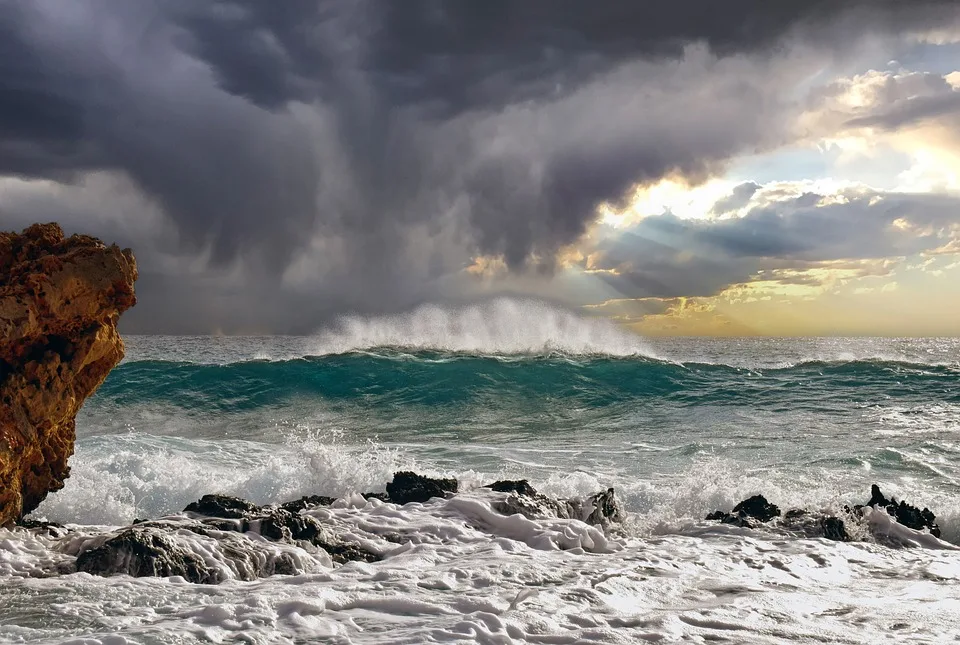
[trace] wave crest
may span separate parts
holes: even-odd
[[[341,354],[386,347],[484,354],[541,354],[555,352],[574,355],[643,356],[654,357],[652,351],[639,336],[624,330],[608,320],[588,317],[540,301],[506,298],[500,298],[483,303],[459,306],[424,305],[404,314],[372,317],[350,316],[342,317],[334,328],[317,332],[310,350],[311,355]]]

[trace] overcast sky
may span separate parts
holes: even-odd
[[[550,300],[654,334],[960,334],[960,5],[954,0],[673,0],[669,2],[542,0],[285,0],[281,3],[252,0],[0,0],[0,228],[12,230],[45,220],[133,248],[140,264],[139,304],[123,318],[126,333],[307,333],[347,313],[370,315],[402,311],[426,302],[463,302],[508,293]]]

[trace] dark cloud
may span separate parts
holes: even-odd
[[[190,303],[227,327],[244,299],[231,282],[241,275],[245,290],[281,307],[278,291],[317,303],[300,309],[317,318],[337,309],[397,308],[430,295],[433,282],[463,267],[474,254],[501,255],[516,272],[532,264],[549,270],[557,250],[578,240],[593,221],[598,203],[621,201],[633,186],[677,173],[697,182],[739,154],[778,146],[789,138],[781,93],[810,72],[788,55],[792,42],[814,42],[826,58],[863,36],[939,26],[956,17],[952,2],[838,0],[679,0],[669,3],[473,0],[424,0],[397,2],[312,0],[192,2],[81,0],[74,2],[0,0],[0,176],[51,179],[99,196],[110,213],[115,200],[127,205],[108,221],[138,219],[136,208],[155,211],[170,224],[157,250],[153,223],[132,244],[149,263],[143,288],[161,291],[190,276],[199,257],[212,283]],[[52,212],[49,203],[33,199],[0,205],[0,224],[7,226]],[[90,174],[116,175],[142,194],[137,208],[113,187],[83,187]],[[214,308],[216,284],[231,296]],[[768,245],[761,237],[745,244]]]

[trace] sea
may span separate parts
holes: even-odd
[[[126,355],[77,417],[77,442],[66,487],[48,496],[32,517],[62,523],[81,535],[177,513],[206,493],[225,493],[266,505],[315,494],[340,498],[320,515],[349,534],[368,537],[400,532],[380,562],[336,564],[318,555],[300,573],[209,585],[172,578],[102,577],[69,571],[71,537],[54,539],[18,528],[0,529],[0,642],[102,645],[169,643],[538,643],[943,643],[960,641],[960,340],[952,338],[643,338],[614,323],[530,300],[497,299],[472,306],[425,306],[395,317],[345,317],[309,336],[126,336]],[[832,513],[867,500],[874,482],[890,495],[935,512],[942,539],[896,524],[880,511],[849,525],[854,541],[840,542],[763,527],[741,527],[703,519],[757,493],[781,507]],[[547,495],[569,499],[613,487],[627,512],[622,526],[606,535],[576,519],[497,520],[479,487],[496,479],[522,479]],[[460,495],[402,506],[362,498],[356,493],[377,492],[400,470],[458,479]],[[61,573],[50,574],[53,561],[67,564]]]

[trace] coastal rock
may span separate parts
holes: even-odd
[[[525,479],[515,481],[499,481],[486,487],[495,491],[512,493],[507,497],[494,503],[493,508],[498,512],[505,515],[520,514],[530,519],[558,518],[563,519],[577,519],[594,526],[607,530],[612,526],[621,523],[624,517],[623,507],[613,488],[598,492],[583,498],[557,499],[539,493]]]
[[[342,564],[351,561],[374,562],[381,559],[380,555],[356,543],[342,540],[315,518],[289,509],[331,498],[307,497],[279,506],[259,506],[241,498],[222,495],[206,495],[185,508],[186,518],[176,516],[154,520],[142,520],[98,539],[78,551],[76,570],[102,576],[124,574],[136,577],[153,576],[179,576],[193,583],[214,584],[230,579],[251,580],[277,574],[299,574],[315,569],[318,561],[311,555],[323,550],[331,561]]]
[[[920,531],[926,530],[935,537],[941,537],[941,531],[936,521],[936,515],[926,507],[922,509],[891,497],[887,499],[876,483],[871,488],[871,497],[865,505],[858,505],[851,509],[845,506],[844,510],[848,520],[860,517],[865,506],[883,509],[899,523],[909,528]],[[778,527],[810,536],[816,536],[838,541],[848,541],[852,539],[842,518],[835,516],[798,509],[790,509],[782,517]],[[741,502],[729,513],[719,510],[709,514],[704,519],[747,527],[757,527],[756,522],[767,523],[781,515],[780,510],[776,505],[771,504],[761,495],[756,495]]]
[[[781,514],[779,507],[768,502],[763,495],[754,495],[736,505],[731,513],[716,511],[707,516],[706,520],[717,520],[723,523],[741,526],[752,526],[751,520],[756,520],[760,522],[767,522]]]
[[[871,497],[866,506],[885,509],[887,513],[895,518],[897,522],[915,530],[922,530],[927,529],[935,537],[941,537],[941,531],[936,521],[936,517],[926,506],[922,510],[903,501],[898,501],[894,498],[886,498],[876,483],[871,486]]]
[[[49,492],[60,489],[69,473],[67,461],[74,451],[75,417],[84,400],[91,395],[125,354],[116,326],[121,313],[135,304],[134,285],[138,270],[131,250],[105,245],[93,237],[77,235],[67,238],[57,224],[32,225],[20,234],[0,232],[0,427],[0,525],[16,521],[37,507]]]
[[[394,474],[393,480],[386,484],[386,490],[391,502],[402,505],[412,502],[425,502],[434,497],[444,498],[449,493],[458,493],[458,483],[456,479],[436,478],[430,478],[408,471],[402,471]]]
[[[310,496],[276,506],[261,507],[240,498],[222,495],[205,495],[197,502],[189,504],[183,511],[193,514],[201,526],[213,527],[220,530],[244,533],[253,532],[273,541],[293,544],[299,541],[305,541],[326,551],[334,562],[360,561],[371,562],[379,560],[380,556],[354,543],[341,540],[323,527],[315,518],[300,513],[306,506],[329,505],[334,499],[320,496]],[[196,530],[196,526],[187,526],[188,530]]]
[[[128,527],[109,537],[98,546],[83,551],[78,555],[76,563],[77,571],[103,576],[122,574],[138,577],[158,577],[179,576],[191,582],[203,584],[215,584],[228,579],[251,580],[276,574],[297,574],[305,571],[305,559],[293,550],[280,548],[268,542],[254,541],[240,534],[223,533],[195,523],[161,522],[157,521]]]

